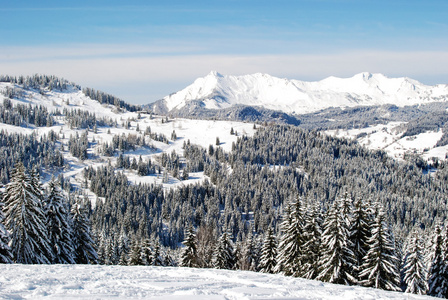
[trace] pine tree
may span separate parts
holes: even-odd
[[[72,227],[72,231],[74,250],[74,256],[76,264],[96,264],[98,259],[97,253],[95,249],[95,244],[91,236],[89,223],[86,214],[85,209],[81,203],[76,202],[72,207],[71,211]]]
[[[275,268],[277,264],[277,242],[272,230],[272,228],[269,228],[266,234],[261,250],[260,265],[259,264],[260,272],[269,273],[275,273]]]
[[[13,259],[10,246],[9,247],[10,236],[8,232],[4,226],[3,203],[3,195],[0,189],[0,264],[5,263],[13,263]]]
[[[131,251],[129,261],[129,265],[143,265],[142,257],[141,256],[141,252],[142,248],[140,244],[137,239],[134,239],[133,244],[131,248]]]
[[[185,247],[183,250],[181,260],[181,266],[184,267],[196,267],[198,266],[197,259],[198,261],[197,254],[197,249],[196,236],[194,231],[193,226],[190,225],[187,231],[185,240],[183,243]]]
[[[243,247],[242,246],[239,262],[239,268],[242,270],[258,271],[259,254],[259,250],[257,246],[256,242],[253,236],[251,235],[247,237]]]
[[[145,239],[141,248],[141,252],[140,257],[141,255],[142,264],[148,266],[153,264],[152,257],[151,244],[149,240],[150,239]]]
[[[57,187],[56,179],[52,179],[49,184],[49,194],[46,200],[45,210],[45,214],[47,217],[48,239],[53,251],[54,255],[52,263],[59,264],[75,264],[73,254],[74,250],[73,248],[71,232],[71,227],[69,221],[69,214],[66,208],[66,201],[62,193]]]
[[[27,264],[49,264],[52,257],[52,252],[46,235],[48,230],[45,225],[46,219],[43,211],[41,197],[42,199],[42,193],[36,185],[36,179],[32,179],[26,172],[25,168],[22,163],[18,163],[15,168],[12,175],[11,182],[7,184],[4,199],[5,226],[11,234],[11,239],[10,246],[15,262]]]
[[[153,267],[154,266],[164,266],[164,261],[162,257],[161,252],[160,245],[158,241],[156,241],[155,240],[154,245],[151,258]]]
[[[444,242],[441,227],[439,224],[435,224],[433,241],[432,250],[430,254],[430,263],[428,275],[428,295],[437,297],[444,298],[447,292],[448,288],[448,283],[446,274],[447,268],[447,264],[445,260],[444,246]]]
[[[370,237],[368,240],[369,248],[364,260],[359,276],[363,279],[362,284],[369,287],[373,287],[386,290],[400,291],[400,282],[399,261],[395,253],[395,248],[393,240],[386,221],[386,216],[379,204],[377,204],[375,221],[373,222]]]
[[[284,220],[282,224],[282,228],[283,234],[280,241],[278,249],[278,259],[277,257],[278,264],[276,268],[276,272],[282,272],[288,276],[293,276],[297,277],[303,275],[303,256],[304,234],[304,221],[303,216],[304,216],[302,199],[298,197],[297,201],[288,204],[287,208],[284,215]]]
[[[422,295],[426,294],[428,289],[427,278],[427,273],[426,269],[424,265],[422,251],[423,251],[421,239],[419,237],[419,233],[416,229],[411,233],[406,256],[404,262],[403,270],[404,274],[404,282],[407,286],[405,292],[410,293]]]
[[[303,266],[304,272],[303,277],[309,279],[315,279],[319,273],[319,267],[321,246],[322,240],[321,223],[320,208],[317,202],[310,205],[306,211],[304,220],[305,224],[304,231],[304,235],[305,239],[303,247],[303,255],[304,253]]]
[[[354,254],[349,239],[349,233],[348,229],[349,223],[348,218],[341,205],[341,200],[336,200],[328,212],[323,225],[322,242],[322,249],[320,261],[319,273],[317,279],[327,282],[347,285],[356,282],[353,274]]]
[[[354,270],[354,276],[358,282],[360,281],[359,272],[361,271],[361,267],[363,263],[363,260],[369,248],[368,241],[370,234],[371,229],[370,228],[372,221],[369,215],[369,208],[361,199],[357,199],[354,204],[354,208],[349,231],[349,238],[352,244],[355,259]]]
[[[235,268],[236,259],[235,252],[233,244],[230,239],[229,234],[225,231],[221,236],[218,241],[218,243],[214,254],[214,258],[213,262],[214,268],[221,269],[227,269],[231,270]]]

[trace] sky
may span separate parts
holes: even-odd
[[[0,30],[0,74],[17,75],[47,74],[59,76],[78,84],[107,92],[135,104],[149,103],[182,89],[199,77],[203,77],[213,70],[225,75],[240,75],[256,73],[266,73],[276,77],[311,81],[324,79],[329,76],[350,77],[361,72],[382,73],[389,77],[409,77],[427,84],[448,84],[448,0],[375,0],[285,0],[267,1],[263,0],[119,1],[112,0],[104,1],[25,1],[4,1],[0,6],[1,23]]]

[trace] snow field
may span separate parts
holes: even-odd
[[[152,299],[312,299],[339,299],[343,300],[356,299],[362,300],[385,299],[431,299],[431,297],[385,291],[376,289],[351,286],[336,285],[322,282],[278,275],[241,271],[163,267],[129,266],[71,265],[13,265],[0,265],[0,299]]]

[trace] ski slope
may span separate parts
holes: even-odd
[[[13,265],[0,265],[0,299],[128,299],[180,299],[184,300],[193,299],[292,299],[348,300],[353,299],[365,300],[384,299],[435,299],[430,297],[396,292],[391,292],[370,288],[337,285],[315,281],[269,274],[241,271],[163,267],[131,266],[67,265]]]

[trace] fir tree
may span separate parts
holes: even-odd
[[[407,249],[406,257],[405,257],[403,269],[404,274],[404,278],[403,280],[406,285],[405,293],[410,293],[422,295],[426,294],[428,289],[427,278],[427,273],[426,269],[424,265],[422,251],[422,243],[417,230],[414,230],[411,234]]]
[[[0,264],[5,263],[13,263],[13,259],[10,246],[9,247],[10,236],[8,232],[4,226],[3,203],[3,195],[0,189]]]
[[[161,254],[160,244],[157,240],[156,242],[155,240],[154,245],[151,258],[153,267],[154,266],[164,266],[164,261]]]
[[[322,241],[321,240],[322,233],[321,230],[321,224],[320,209],[319,205],[316,203],[310,205],[307,210],[305,214],[305,220],[304,235],[305,239],[303,247],[304,258],[303,261],[303,266],[304,272],[303,277],[309,279],[315,279],[319,272],[319,266],[321,246]]]
[[[432,250],[430,253],[430,263],[428,275],[428,295],[437,297],[444,298],[447,292],[448,288],[448,283],[446,274],[447,268],[447,264],[445,260],[444,246],[444,242],[441,227],[439,224],[435,224]]]
[[[363,264],[363,260],[369,248],[368,241],[371,232],[370,226],[373,220],[370,219],[369,212],[369,208],[361,199],[357,199],[354,204],[354,208],[349,233],[349,238],[353,247],[354,257],[355,257],[354,270],[354,274],[357,281],[360,281],[359,273]]]
[[[259,266],[260,272],[269,273],[275,273],[275,268],[277,264],[277,242],[272,230],[272,228],[269,228],[266,234],[261,250],[260,264]]]
[[[27,264],[49,264],[52,257],[52,252],[46,235],[47,231],[45,224],[46,220],[43,211],[41,199],[42,193],[36,185],[36,179],[31,179],[22,163],[18,163],[14,169],[11,181],[6,187],[6,192],[4,198],[5,225],[11,234],[11,251],[16,262]]]
[[[304,225],[303,215],[304,216],[302,199],[298,198],[295,202],[288,204],[282,225],[283,234],[279,243],[278,260],[278,265],[275,272],[282,272],[288,276],[295,276],[297,277],[303,275],[303,263]]]
[[[336,200],[328,212],[323,225],[322,242],[322,252],[320,260],[319,275],[315,278],[327,282],[347,285],[356,282],[353,274],[354,254],[349,239],[348,227],[349,223],[348,218],[341,205],[341,200]]]
[[[138,239],[134,239],[133,244],[131,248],[131,251],[129,261],[129,265],[143,265],[142,257],[141,256],[141,252],[142,248],[137,240]]]
[[[59,264],[74,264],[72,237],[71,234],[71,227],[69,221],[69,214],[66,208],[66,201],[62,193],[57,187],[56,180],[52,179],[49,184],[49,194],[46,200],[45,213],[47,217],[48,239],[53,251],[54,255],[52,263]]]
[[[152,257],[151,244],[149,239],[145,239],[141,248],[141,255],[140,253],[142,264],[148,266],[153,264],[152,261]]]
[[[75,262],[78,264],[96,264],[98,259],[97,253],[95,249],[95,244],[91,236],[89,223],[86,214],[85,209],[82,204],[76,202],[72,207],[71,212],[73,235],[74,254]]]
[[[231,270],[235,268],[236,259],[235,252],[233,244],[230,239],[229,234],[225,231],[221,236],[218,241],[218,243],[214,254],[214,258],[213,262],[214,268],[221,269],[227,269]]]
[[[358,274],[362,279],[362,284],[369,287],[373,287],[386,290],[400,291],[400,282],[399,261],[395,253],[395,248],[393,240],[387,224],[385,214],[379,204],[377,204],[375,221],[373,222],[370,237],[368,240],[369,249],[364,259],[361,272]]]
[[[196,236],[194,231],[193,226],[190,225],[187,231],[185,240],[183,243],[185,247],[183,250],[181,260],[181,266],[186,267],[197,267],[198,265]]]

